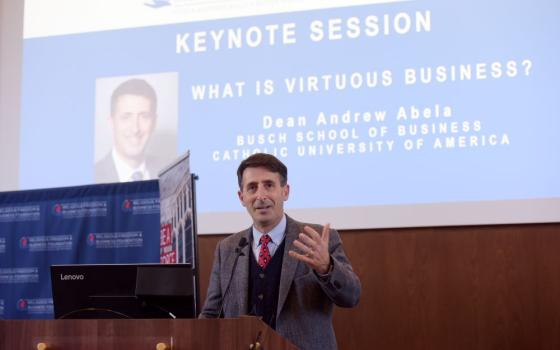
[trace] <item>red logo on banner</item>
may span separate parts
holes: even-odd
[[[63,209],[61,204],[59,203],[54,205],[52,210],[55,215],[61,215],[62,213],[62,209]]]
[[[28,301],[25,299],[19,299],[17,302],[17,309],[21,311],[25,311],[27,309],[28,305]]]
[[[132,210],[132,201],[128,199],[126,199],[123,201],[122,208],[124,211],[128,211]]]
[[[28,237],[24,236],[20,238],[19,245],[21,249],[25,249],[28,248],[29,242],[29,241]]]
[[[166,254],[161,255],[160,258],[160,263],[165,264],[172,264],[177,263],[177,261],[176,252],[174,251],[171,252]]]
[[[160,247],[162,248],[164,247],[172,244],[172,228],[171,224],[165,224],[161,226],[160,233]]]
[[[160,263],[168,264],[171,263],[177,263],[177,255],[175,249],[173,248],[172,229],[172,224],[162,224],[160,230]]]
[[[88,246],[95,246],[95,234],[93,233],[89,233],[87,237],[87,242]]]

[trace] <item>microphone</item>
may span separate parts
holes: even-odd
[[[238,246],[235,250],[238,255],[239,256],[244,255],[241,250],[247,245],[249,244],[248,239],[247,241],[246,237],[241,237],[241,238],[239,241]]]
[[[248,239],[247,241],[246,237],[242,237],[239,241],[238,245],[235,249],[236,256],[231,272],[230,276],[231,276],[225,291],[223,295],[221,300],[220,305],[218,316],[218,318],[220,318],[224,317],[224,308],[226,299],[228,295],[231,284],[233,279],[233,275],[240,256],[244,255],[245,254],[241,251],[245,246],[249,244]]]

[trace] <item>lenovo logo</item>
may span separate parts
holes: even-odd
[[[60,280],[84,280],[85,278],[83,274],[71,274],[66,275],[60,274]]]

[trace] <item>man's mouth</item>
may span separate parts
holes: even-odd
[[[133,137],[129,137],[128,140],[131,144],[140,144],[142,141],[143,140],[142,137],[139,137],[135,136]]]

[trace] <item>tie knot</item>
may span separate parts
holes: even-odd
[[[260,240],[260,244],[266,246],[267,246],[270,241],[271,241],[271,237],[269,235],[265,234],[261,236]]]

